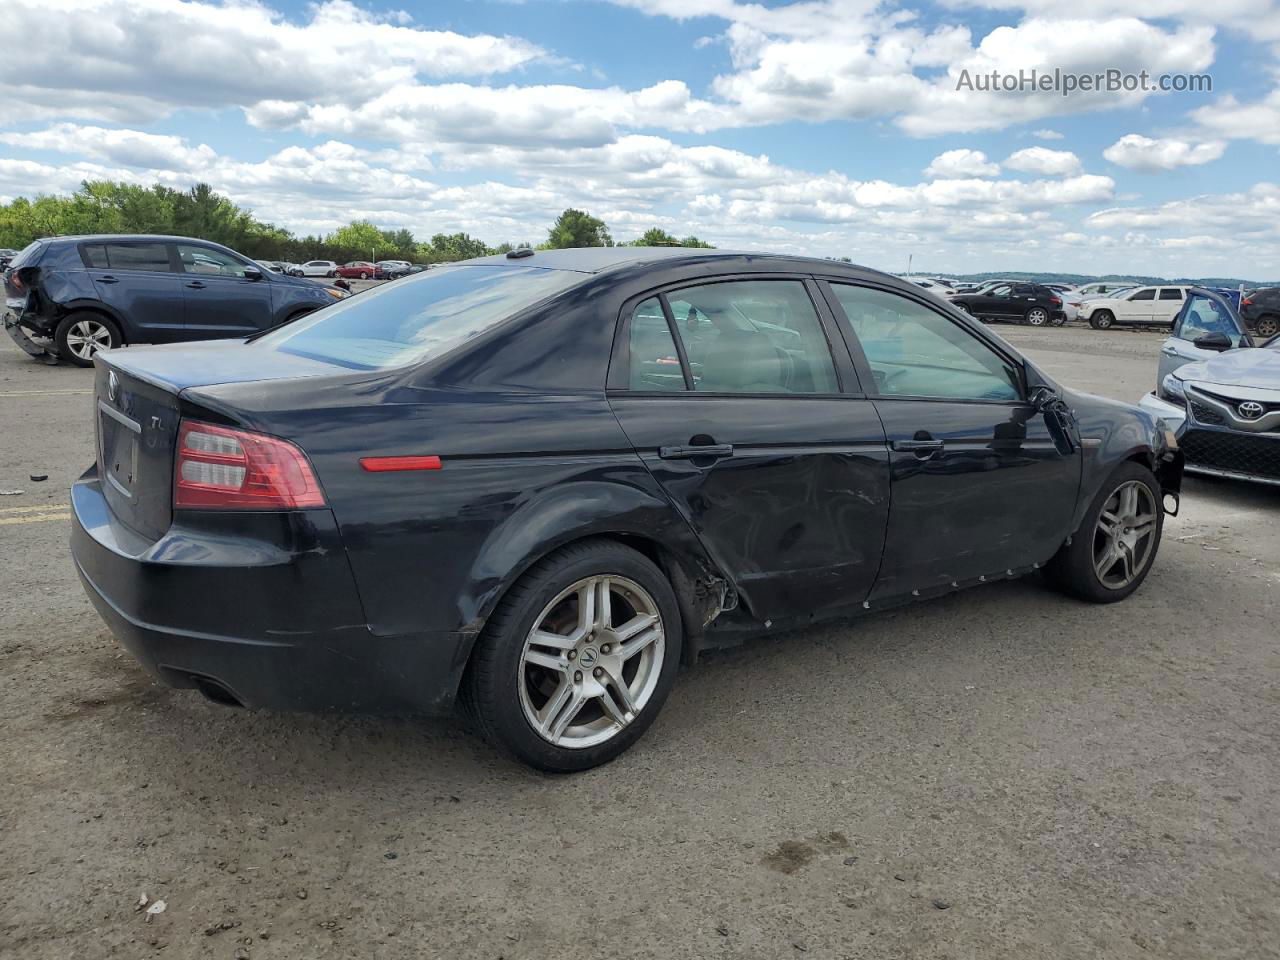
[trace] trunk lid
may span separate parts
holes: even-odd
[[[332,365],[276,352],[246,349],[240,341],[221,341],[212,343],[129,348],[96,354],[94,410],[97,466],[105,497],[115,517],[141,535],[155,541],[167,531],[172,521],[173,473],[178,426],[183,416],[226,421],[226,413],[201,416],[200,408],[181,396],[189,387],[255,381],[303,378],[335,373]]]

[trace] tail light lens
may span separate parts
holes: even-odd
[[[1251,298],[1247,297],[1241,300],[1241,305],[1244,306],[1249,305],[1253,305],[1253,301]]]
[[[175,467],[174,508],[292,509],[325,506],[325,500],[309,461],[300,449],[287,441],[264,435],[196,421],[183,420],[180,427]]]
[[[1056,296],[1050,297],[1050,302],[1061,306],[1062,301],[1060,297]]]

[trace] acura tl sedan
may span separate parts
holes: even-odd
[[[161,681],[234,706],[429,714],[450,711],[458,700],[483,736],[544,771],[578,771],[610,760],[637,742],[663,706],[680,663],[753,634],[859,615],[1042,569],[1051,583],[1089,602],[1121,601],[1141,585],[1156,557],[1165,510],[1176,510],[1182,455],[1160,420],[1138,408],[1064,389],[981,324],[904,280],[824,260],[671,248],[595,248],[506,254],[439,268],[376,289],[245,341],[171,345],[96,355],[97,462],[73,485],[73,555],[89,597],[121,642]]]

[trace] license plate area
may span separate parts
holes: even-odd
[[[137,422],[99,401],[99,442],[100,472],[105,481],[118,493],[130,501],[134,500],[138,477],[138,440],[141,434],[141,426]]]

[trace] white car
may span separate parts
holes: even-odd
[[[302,275],[308,277],[333,277],[337,275],[338,264],[333,261],[316,260],[307,262],[301,265]]]
[[[1129,290],[1095,299],[1081,301],[1077,309],[1079,319],[1087,321],[1094,329],[1107,329],[1115,325],[1156,326],[1170,327],[1183,306],[1186,296],[1186,286],[1138,286]]]
[[[1067,291],[1062,294],[1064,313],[1068,322],[1078,319],[1080,309],[1085,302],[1106,298],[1118,298],[1124,293],[1137,288],[1136,284],[1128,284],[1121,286],[1112,285],[1108,284],[1109,290],[1105,292],[1092,292],[1083,287]],[[1095,287],[1100,285],[1092,284],[1088,287]]]

